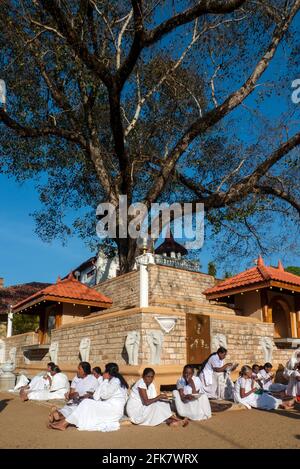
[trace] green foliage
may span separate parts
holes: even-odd
[[[34,331],[39,327],[39,316],[34,315],[18,314],[14,314],[13,317],[13,335],[15,335],[24,333]]]
[[[208,274],[213,276],[214,277],[215,277],[217,273],[217,269],[215,264],[212,261],[208,263]]]
[[[300,267],[296,266],[289,266],[285,268],[285,270],[296,275],[300,276]]]
[[[224,279],[231,278],[233,275],[231,272],[225,271],[224,278]]]

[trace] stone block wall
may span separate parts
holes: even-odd
[[[132,271],[132,272],[110,279],[104,281],[95,286],[95,289],[100,292],[109,297],[113,300],[113,304],[111,308],[109,308],[110,311],[122,309],[131,308],[139,306],[140,291],[139,284],[139,271]]]
[[[38,344],[38,335],[34,332],[29,332],[27,333],[19,334],[5,339],[5,359],[8,360],[9,358],[9,352],[11,348],[15,347],[17,348],[16,361],[16,366],[23,366],[25,362],[24,363],[24,359],[22,347],[25,346]]]
[[[165,299],[169,299],[172,304],[176,306],[176,300],[189,301],[196,301],[205,304],[210,304],[202,292],[215,284],[214,278],[207,274],[200,273],[177,269],[177,268],[155,265],[149,265],[149,290],[150,304],[161,298]]]
[[[237,318],[224,318],[220,319],[211,317],[210,328],[211,336],[218,333],[224,334],[227,339],[228,354],[226,360],[234,362],[238,362],[241,366],[245,364],[251,365],[257,363],[262,366],[265,363],[263,351],[259,340],[264,337],[268,337],[273,338],[274,332],[274,327],[273,323],[237,321]],[[279,349],[275,346],[273,349],[272,363],[274,368],[277,368],[279,364],[285,364],[291,356],[294,350],[285,350]]]
[[[161,365],[182,365],[186,364],[186,326],[185,315],[178,315],[174,314],[173,316],[177,318],[174,328],[168,333],[164,332],[163,344],[161,358]],[[156,330],[161,331],[161,328],[155,318],[156,314],[142,314],[142,329],[143,351],[141,357],[141,362],[147,364],[151,365],[150,356],[150,351],[147,339],[147,331],[152,330]]]
[[[59,342],[58,355],[58,363],[79,363],[79,345],[82,338],[87,337],[91,339],[90,353],[89,360],[93,366],[100,366],[109,361],[116,361],[119,365],[125,364],[127,355],[124,349],[125,340],[128,332],[134,330],[141,330],[141,314],[123,315],[106,318],[98,316],[93,319],[84,320],[80,323],[67,325],[52,331],[52,342]]]
[[[6,337],[7,327],[7,318],[6,318],[2,322],[0,318],[0,339],[2,339]]]

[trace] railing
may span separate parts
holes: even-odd
[[[200,270],[200,263],[197,261],[189,260],[181,258],[174,258],[155,254],[154,256],[155,262],[156,264],[161,265],[178,268],[179,269],[187,270],[197,272],[201,271]]]

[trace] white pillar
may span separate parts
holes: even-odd
[[[11,310],[11,305],[9,308],[7,323],[7,337],[11,337],[12,335],[13,318],[13,314]]]
[[[149,306],[149,283],[148,264],[154,264],[154,257],[152,253],[146,253],[136,258],[136,262],[139,267],[140,277],[139,275],[140,283],[140,305],[139,303],[140,308]]]

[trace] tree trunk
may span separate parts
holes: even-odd
[[[137,254],[137,245],[136,240],[129,237],[125,239],[118,239],[117,241],[118,247],[118,251],[120,267],[120,274],[126,273],[132,270]]]

